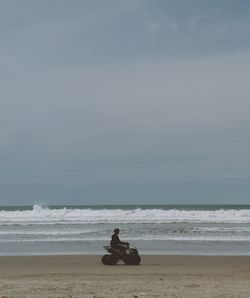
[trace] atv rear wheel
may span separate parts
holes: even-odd
[[[103,255],[102,260],[102,262],[104,265],[108,265],[108,260],[110,255],[106,254],[107,255]]]
[[[108,255],[107,261],[107,265],[116,265],[117,261],[117,258],[116,257],[112,255]]]

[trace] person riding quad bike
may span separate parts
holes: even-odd
[[[124,242],[120,240],[118,235],[120,231],[117,227],[115,230],[114,228],[114,232],[112,236],[111,235],[111,239],[110,244],[111,248],[117,249],[123,252],[124,253],[129,245],[129,243],[128,242]]]
[[[103,255],[102,259],[102,263],[105,265],[114,265],[120,260],[122,260],[125,264],[130,265],[139,265],[141,261],[141,258],[136,248],[132,248],[130,247],[128,242],[124,242],[120,240],[118,235],[120,230],[116,228],[112,237],[110,242],[110,246],[104,246],[104,249],[110,254],[107,254]]]

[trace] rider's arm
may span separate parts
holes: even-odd
[[[127,244],[129,243],[121,241],[118,235],[114,234],[112,237],[112,240],[113,244],[129,245]]]
[[[129,244],[127,242],[121,241],[118,235],[117,236],[116,238],[117,244],[125,245]]]

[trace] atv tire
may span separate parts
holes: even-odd
[[[107,255],[103,255],[102,260],[102,262],[104,265],[108,265],[108,260],[110,255],[106,254]]]
[[[107,265],[116,265],[117,261],[117,258],[116,257],[112,255],[108,255],[107,260],[106,258],[107,262]]]
[[[133,255],[133,257],[132,255],[130,259],[132,259],[130,261],[132,262],[129,264],[134,265],[139,265],[141,261],[141,257],[138,255]]]
[[[127,256],[123,258],[124,263],[127,265],[139,265],[141,261],[141,259],[139,255],[129,255],[131,256]]]
[[[127,265],[131,265],[131,257],[129,256],[125,256],[123,259],[124,263]]]

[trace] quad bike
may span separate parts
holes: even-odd
[[[125,264],[130,265],[139,265],[141,261],[141,257],[139,256],[138,251],[136,248],[130,248],[128,243],[126,250],[124,251],[114,248],[110,246],[104,246],[104,249],[110,254],[105,254],[102,258],[102,263],[105,265],[115,265],[118,261],[122,260]]]

